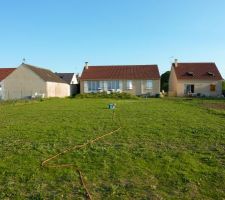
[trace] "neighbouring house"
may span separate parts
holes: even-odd
[[[13,99],[18,99],[40,97],[65,97],[70,95],[70,87],[67,83],[52,72],[50,70],[41,68],[27,64],[22,63],[22,64],[3,80],[4,88],[3,94],[3,98],[4,100]]]
[[[4,88],[3,81],[7,76],[15,70],[15,68],[0,68],[0,101],[2,99],[3,95]]]
[[[72,73],[55,73],[56,75],[62,79],[67,83],[70,85],[70,96],[72,96],[78,93],[79,93],[79,89],[78,74]]]
[[[169,96],[209,96],[207,97],[213,96],[211,97],[220,96],[222,93],[222,81],[223,79],[215,63],[179,63],[176,59],[175,61],[172,65],[171,70],[169,81]]]
[[[108,92],[123,92],[130,93],[136,95],[142,95],[146,94],[151,95],[155,95],[160,93],[160,76],[159,71],[157,65],[124,65],[102,66],[88,66],[87,61],[84,68],[80,80],[80,93],[93,93],[105,91]]]

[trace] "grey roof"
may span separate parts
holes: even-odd
[[[24,64],[21,64],[25,67],[29,68],[31,70],[36,74],[42,79],[47,82],[53,82],[62,83],[66,83],[65,81],[60,78],[55,74],[51,71],[47,69],[37,67],[32,65],[22,63]]]
[[[72,79],[74,75],[74,73],[55,73],[55,74],[69,84],[71,84]]]

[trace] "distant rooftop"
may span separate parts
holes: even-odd
[[[74,73],[55,73],[55,74],[69,84],[71,84],[72,79],[74,75]]]
[[[4,80],[9,74],[13,72],[16,68],[0,68],[0,81]]]

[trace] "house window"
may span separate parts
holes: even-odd
[[[215,92],[216,90],[216,85],[215,84],[211,84],[210,86],[210,90],[211,92]]]
[[[108,90],[115,90],[119,89],[119,80],[113,80],[111,81],[107,81],[107,86]]]
[[[94,92],[98,91],[99,88],[100,90],[100,81],[88,81],[88,91],[90,92]]]
[[[127,88],[128,90],[133,89],[132,82],[132,80],[127,80]]]
[[[146,89],[152,89],[153,85],[152,80],[147,80],[146,85]]]

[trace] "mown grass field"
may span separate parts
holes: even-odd
[[[122,126],[120,131],[80,150],[68,153],[51,162],[53,164],[71,163],[76,164],[83,173],[85,181],[93,199],[203,199],[225,199],[225,100],[193,100],[171,99],[126,100],[98,99],[53,99],[37,102],[0,104],[0,199],[86,199],[85,191],[80,182],[79,175],[71,168],[45,168],[40,165],[42,161],[66,149],[88,141]],[[107,109],[108,103],[117,103],[115,122],[112,121],[112,111]]]

